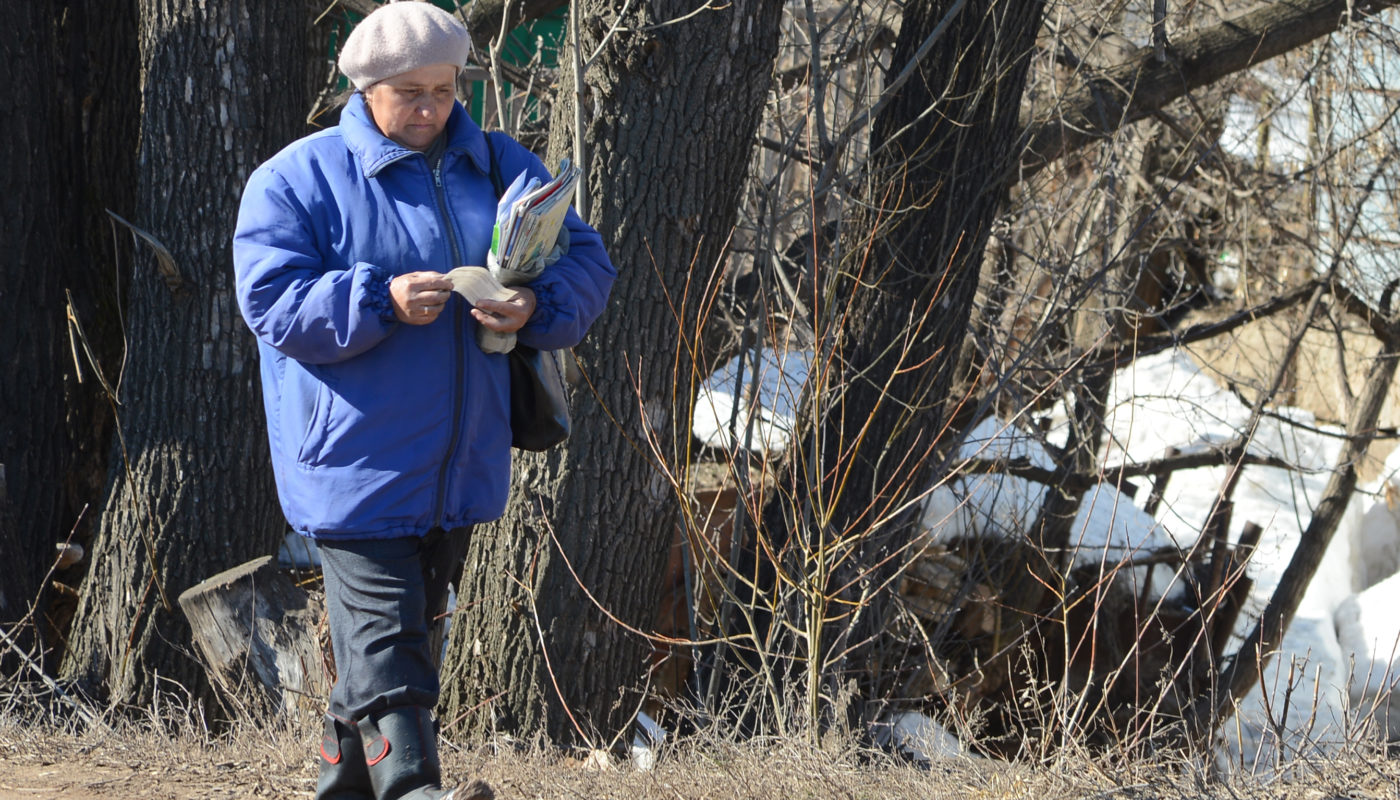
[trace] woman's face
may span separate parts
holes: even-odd
[[[444,128],[455,98],[456,68],[449,64],[438,64],[418,68],[389,78],[374,84],[364,91],[365,101],[375,124],[386,137],[403,146],[416,151],[426,151]]]

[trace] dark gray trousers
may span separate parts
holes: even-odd
[[[449,585],[456,585],[460,577],[471,530],[470,526],[446,531],[435,528],[424,537],[318,542],[322,563],[328,618],[337,676],[329,702],[330,713],[351,721],[394,706],[436,707],[439,695],[440,643]]]

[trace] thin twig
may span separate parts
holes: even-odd
[[[107,730],[107,725],[83,703],[73,698],[55,681],[46,674],[41,667],[26,653],[18,645],[2,627],[0,627],[0,638],[9,650],[19,657],[48,688],[53,691],[58,699],[73,708],[76,713],[91,727]]]

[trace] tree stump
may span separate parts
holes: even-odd
[[[179,603],[190,624],[195,645],[204,660],[210,679],[237,712],[279,713],[296,709],[323,710],[330,686],[316,629],[322,613],[322,605],[274,564],[271,556],[259,558],[211,577],[180,594]]]

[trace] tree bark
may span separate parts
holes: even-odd
[[[131,279],[127,367],[100,524],[62,673],[117,702],[144,702],[158,689],[157,677],[178,681],[200,695],[203,673],[188,655],[188,628],[172,602],[179,592],[220,569],[270,551],[282,527],[266,452],[254,341],[240,321],[233,295],[230,242],[242,186],[255,165],[303,130],[307,18],[302,3],[268,4],[239,0],[141,0],[139,7],[141,86],[140,178],[134,222],[164,244],[172,258],[160,260],[143,244]]]
[[[831,531],[839,533],[896,509],[911,487],[923,488],[932,468],[929,453],[956,398],[948,398],[991,224],[1002,203],[1015,157],[1014,132],[1032,47],[1041,23],[1042,2],[969,1],[955,17],[939,45],[917,67],[917,73],[877,119],[873,131],[869,207],[850,229],[840,250],[848,255],[843,272],[829,271],[831,308],[823,323],[820,359],[833,356],[842,364],[846,384],[813,445],[819,444],[828,497],[839,498],[831,512]],[[923,0],[907,5],[890,72],[900,72],[923,41],[957,4],[952,0]],[[844,483],[838,496],[835,481]]]
[[[46,157],[51,138],[62,127],[55,34],[57,12],[49,3],[25,3],[0,30],[0,53],[8,78],[0,84],[6,115],[5,155],[0,160],[0,185],[25,189],[0,195],[0,242],[4,242],[9,255],[0,261],[0,304],[18,314],[0,328],[0,351],[16,361],[37,367],[23,380],[8,380],[0,384],[0,454],[15,520],[14,527],[0,530],[0,550],[12,555],[6,581],[0,582],[0,622],[18,621],[35,599],[52,545],[46,541],[60,537],[62,491],[54,479],[67,471],[68,431],[64,428],[63,386],[72,376],[72,359],[67,356],[62,271],[76,260],[72,239],[61,236],[59,227],[71,175],[64,160]]]
[[[700,11],[678,0],[644,1],[607,40],[594,66],[586,71],[585,158],[591,222],[601,231],[620,274],[607,310],[575,353],[586,380],[573,395],[574,431],[568,443],[543,456],[516,454],[513,503],[493,532],[473,537],[464,611],[458,613],[445,682],[444,718],[450,723],[482,706],[467,722],[474,730],[545,731],[558,742],[602,735],[605,743],[639,705],[627,691],[643,678],[645,643],[597,609],[594,600],[628,626],[649,627],[654,619],[663,571],[677,518],[677,504],[666,474],[676,475],[689,439],[689,415],[668,416],[673,408],[688,408],[692,364],[681,338],[697,328],[699,292],[721,256],[734,219],[775,56],[781,3],[776,0],[741,0]],[[572,70],[564,70],[551,128],[551,160],[573,147]],[[614,5],[602,0],[585,0],[581,52],[593,53],[608,32]]]
[[[69,312],[85,324],[96,359],[110,369],[118,350],[112,346],[122,265],[103,208],[129,213],[133,191],[134,150],[123,150],[135,126],[135,3],[111,3],[97,11],[82,3],[37,0],[19,5],[0,33],[5,115],[0,185],[24,188],[0,198],[0,239],[9,255],[0,262],[0,303],[12,316],[0,332],[0,350],[16,363],[22,379],[0,382],[0,452],[13,516],[8,531],[0,531],[0,550],[10,559],[7,580],[0,582],[0,622],[15,621],[38,600],[40,628],[51,628],[48,648],[60,647],[65,614],[51,608],[39,584],[53,562],[54,544],[72,535],[85,542],[93,515],[83,510],[101,491],[107,448],[99,444],[110,431],[110,416],[90,364],[74,350],[68,329]],[[75,581],[80,569],[56,573],[58,580]]]

